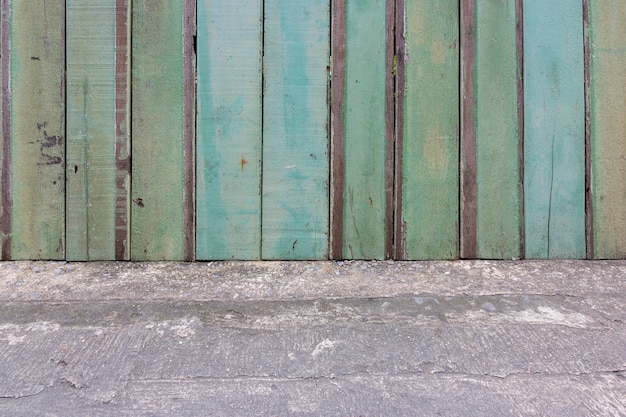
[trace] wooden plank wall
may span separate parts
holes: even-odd
[[[525,119],[524,146],[525,246],[527,258],[586,258],[585,213],[585,108],[584,85],[583,20],[581,0],[561,0],[554,2],[539,0],[525,0],[524,5],[524,85]]]
[[[398,53],[397,147],[396,206],[397,211],[395,235],[396,239],[395,254],[396,259],[456,259],[458,255],[459,201],[459,40],[459,0],[418,0],[399,3],[396,28]]]
[[[626,108],[626,23],[626,3],[620,0],[588,1],[589,47],[589,71],[587,80],[589,89],[591,149],[592,167],[592,197],[593,221],[592,225],[593,255],[596,259],[626,258],[626,163],[626,120],[623,113]]]
[[[131,255],[134,260],[193,259],[193,238],[195,234],[195,225],[189,222],[194,203],[193,196],[194,181],[188,177],[194,172],[193,161],[193,141],[188,128],[193,122],[190,118],[195,107],[186,100],[193,99],[194,89],[188,86],[195,81],[189,78],[186,70],[192,57],[195,28],[189,21],[190,11],[195,11],[194,0],[175,1],[163,0],[133,0],[132,5],[133,14],[132,33],[132,225]]]
[[[197,173],[197,258],[202,259],[259,259],[261,255],[261,196],[262,138],[262,73],[263,2],[259,0],[247,0],[234,3],[228,0],[200,0],[198,4],[198,135]]]
[[[128,69],[128,3],[124,0],[108,3],[95,0],[67,0],[67,145],[67,185],[66,189],[67,213],[67,260],[90,260],[129,259],[128,203],[130,190],[128,162],[129,158],[128,115],[127,79]]]
[[[461,157],[462,171],[462,215],[461,256],[467,258],[518,259],[522,257],[521,223],[522,209],[520,182],[520,124],[518,108],[520,101],[518,90],[519,59],[517,38],[518,16],[518,3],[514,0],[498,2],[483,2],[472,0],[463,0],[463,21],[464,25],[462,70],[463,112],[462,124],[463,128]]]
[[[374,0],[366,2],[355,0],[347,0],[340,6],[344,12],[341,20],[335,29],[342,32],[343,45],[336,44],[335,48],[344,48],[345,53],[340,82],[344,85],[335,87],[342,89],[341,103],[336,103],[334,118],[341,118],[341,131],[335,131],[333,140],[341,142],[343,157],[332,162],[341,165],[336,174],[342,176],[341,183],[343,190],[335,189],[335,198],[343,198],[343,211],[333,218],[333,228],[338,227],[342,232],[341,236],[336,235],[333,245],[343,248],[337,258],[382,259],[391,255],[391,239],[393,210],[388,201],[389,185],[387,176],[394,174],[388,170],[389,159],[393,160],[393,138],[388,135],[389,124],[393,125],[393,115],[390,119],[385,110],[389,110],[387,102],[388,72],[392,70],[387,54],[389,41],[394,42],[388,33],[389,18],[393,19],[393,4],[384,0]],[[392,146],[390,155],[389,142]]]
[[[2,140],[0,151],[0,259],[134,260],[311,259],[626,258],[626,145],[623,109],[626,105],[626,6],[616,0],[513,0],[491,1],[465,0],[198,0],[119,0],[103,2],[92,0],[0,0],[0,113]]]
[[[322,259],[328,257],[329,203],[329,175],[328,92],[330,49],[330,12],[328,0],[265,0],[264,55],[262,217],[262,259]]]
[[[3,2],[3,81],[4,94],[10,94],[3,102],[3,161],[10,161],[10,167],[3,166],[3,234],[7,246],[3,248],[3,257],[13,259],[65,259],[65,177],[64,173],[65,155],[65,93],[64,76],[65,54],[65,13],[64,0],[34,0],[29,2],[19,1]]]

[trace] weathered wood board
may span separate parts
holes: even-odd
[[[263,4],[261,0],[246,0],[235,3],[228,0],[198,0],[198,91],[197,152],[197,259],[259,259],[261,255],[261,204],[262,112],[261,108],[262,92],[262,52]]]
[[[134,0],[132,4],[133,17],[132,26],[132,184],[131,258],[137,260],[188,259],[187,238],[195,233],[186,220],[186,211],[192,196],[187,188],[189,174],[194,168],[187,165],[190,159],[188,154],[190,138],[186,136],[189,109],[185,100],[185,73],[183,29],[184,12],[190,1],[148,0]]]
[[[114,260],[121,250],[122,259],[127,258],[126,249],[116,250],[116,227],[126,227],[127,213],[123,213],[125,219],[117,219],[117,209],[119,200],[127,207],[129,184],[123,180],[120,188],[117,183],[118,149],[117,143],[119,138],[128,150],[127,136],[118,137],[118,131],[123,127],[117,124],[118,115],[126,109],[117,107],[117,100],[128,103],[125,90],[118,96],[117,70],[122,79],[128,71],[120,61],[127,63],[127,49],[118,49],[117,37],[129,38],[126,32],[128,15],[126,1],[104,2],[97,0],[67,0],[67,179],[66,197],[67,205],[67,260]],[[126,115],[122,113],[123,123],[127,120]],[[121,244],[129,239],[125,235]],[[118,27],[118,20],[122,22],[122,27]]]
[[[626,110],[626,23],[626,3],[619,0],[589,1],[590,45],[590,86],[592,165],[593,229],[593,257],[597,259],[626,259],[626,185],[626,120],[623,115]]]
[[[3,0],[0,0],[0,129],[2,140],[0,147],[0,260],[6,260],[10,259],[10,249],[11,245],[10,238],[10,217],[12,204],[10,191],[10,103],[9,99],[10,81],[9,73],[10,63],[10,44],[9,40],[10,16],[10,10],[9,3]]]
[[[330,13],[328,0],[265,0],[264,53],[262,228],[262,259],[324,259],[328,257],[329,198],[329,169],[328,156],[329,150],[327,89],[329,74]]]
[[[4,147],[11,155],[3,154],[4,158],[10,157],[10,195],[13,203],[4,208],[10,208],[10,259],[63,259],[65,255],[65,178],[64,174],[65,158],[65,95],[64,76],[65,54],[65,2],[61,0],[34,0],[30,1],[11,1],[9,10],[7,2],[3,2],[4,24],[10,11],[10,74],[3,73],[3,77],[10,76],[10,120],[10,125],[3,128],[3,142],[10,141],[10,150]]]
[[[404,28],[398,26],[397,32],[404,35],[397,41],[405,46],[404,55],[398,56],[398,75],[403,75],[397,100],[402,118],[397,124],[401,132],[401,192],[397,196],[401,208],[400,228],[396,227],[396,259],[454,259],[458,257],[459,173],[459,0],[420,0],[406,2],[404,15],[397,19],[398,25],[406,24]]]
[[[344,199],[342,252],[344,258],[357,259],[384,259],[386,254],[387,216],[392,214],[392,208],[387,206],[386,173],[387,143],[386,99],[387,75],[387,26],[386,22],[387,4],[386,0],[374,0],[366,2],[355,0],[346,0],[345,43],[345,63],[343,115],[344,119]]]
[[[562,0],[551,2],[540,0],[526,0],[524,4],[524,96],[525,100],[524,143],[524,173],[525,249],[527,258],[582,258],[586,257],[585,218],[585,119],[583,25],[582,2],[578,0]]]
[[[467,84],[472,83],[471,94],[463,103],[471,109],[465,109],[463,124],[473,124],[473,129],[467,131],[463,138],[463,150],[462,157],[465,176],[470,171],[475,180],[474,187],[465,189],[464,202],[472,201],[472,209],[464,211],[462,222],[469,222],[475,230],[462,236],[464,252],[462,256],[468,258],[517,259],[521,258],[521,231],[522,201],[520,185],[520,140],[518,82],[519,73],[517,39],[517,5],[515,0],[507,0],[499,2],[475,2],[472,16],[466,16],[463,21],[467,24],[471,18],[475,29],[467,40],[474,43],[472,50],[473,56],[464,56],[464,62],[473,61],[472,69],[467,68],[464,92],[468,92]],[[474,142],[472,147],[465,146],[468,141]]]

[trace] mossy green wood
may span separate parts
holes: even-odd
[[[184,184],[183,97],[183,1],[159,0],[132,0],[132,184],[131,257],[135,260],[183,260],[184,252],[183,188]]]
[[[96,0],[67,0],[67,131],[67,254],[67,260],[115,260],[115,209],[116,205],[115,118],[115,3]]]
[[[259,259],[261,255],[261,163],[262,141],[261,98],[262,78],[261,69],[262,47],[262,0],[246,0],[234,3],[229,0],[198,0],[198,81],[197,162],[197,259]]]
[[[586,257],[585,216],[585,118],[583,28],[582,1],[578,0],[547,1],[543,0],[525,0],[524,5],[524,58],[525,140],[524,146],[525,248],[527,258],[582,258]]]
[[[386,241],[385,219],[387,212],[385,187],[386,147],[386,67],[386,0],[346,0],[346,40],[344,114],[345,134],[344,138],[345,148],[344,170],[345,174],[344,193],[343,242],[343,257],[353,259],[381,259],[385,257]]]
[[[398,98],[404,100],[404,114],[402,200],[403,236],[395,238],[404,239],[405,259],[453,259],[458,257],[458,248],[459,182],[459,0],[420,0],[406,2],[405,21],[406,58],[405,63],[405,89]]]
[[[626,119],[624,115],[626,108],[626,24],[626,3],[620,0],[589,1],[591,48],[591,82],[590,89],[591,119],[592,161],[593,228],[594,254],[595,259],[626,258],[626,163]]]
[[[64,69],[65,53],[64,26],[65,0],[11,1],[11,157],[12,211],[11,250],[13,259],[63,259],[65,255],[65,181],[64,177],[65,155],[65,116]]]
[[[518,113],[518,76],[519,72],[516,36],[517,18],[515,0],[476,2],[476,36],[474,78],[474,121],[476,133],[477,211],[476,215],[477,257],[493,259],[519,259],[521,255],[522,199],[520,185],[520,131]]]
[[[262,259],[326,259],[328,255],[329,199],[329,141],[327,129],[328,115],[327,95],[330,33],[330,19],[329,0],[265,0],[263,134]]]

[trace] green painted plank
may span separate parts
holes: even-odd
[[[184,155],[183,30],[183,2],[166,0],[133,0],[132,8],[132,164],[131,255],[132,259],[141,260],[184,259]]]
[[[228,0],[200,0],[198,4],[198,51],[197,186],[197,259],[259,259],[261,254],[261,198],[260,194],[262,139],[261,101],[262,89],[261,67],[262,49],[262,0],[246,0],[235,3]]]
[[[476,257],[495,259],[519,259],[521,255],[521,201],[519,152],[520,136],[518,113],[518,56],[516,38],[516,0],[476,3],[476,51],[474,77],[474,121],[476,130],[477,192],[476,234]]]
[[[67,254],[67,260],[108,260],[115,259],[116,163],[115,158],[116,127],[115,122],[115,3],[96,0],[67,0],[67,156]]]
[[[64,0],[11,1],[11,185],[12,189],[11,250],[13,259],[64,259],[65,214],[64,173],[65,156],[64,71],[65,50],[64,45]]]
[[[623,116],[626,110],[626,25],[626,3],[620,0],[589,1],[591,61],[590,59],[591,82],[590,87],[592,162],[593,227],[594,255],[596,259],[626,258],[626,179],[626,120]]]
[[[0,147],[0,260],[6,260],[10,259],[10,225],[11,212],[10,183],[10,106],[9,97],[4,91],[9,91],[10,81],[9,73],[10,63],[9,33],[10,23],[10,5],[0,0],[0,129],[2,140]]]
[[[584,258],[586,254],[585,231],[585,120],[583,26],[582,2],[578,0],[562,0],[551,2],[540,0],[529,0],[524,3],[524,54],[525,142],[524,147],[525,245],[527,258]]]
[[[395,236],[404,240],[405,253],[401,255],[401,259],[453,259],[458,257],[457,248],[459,205],[458,195],[459,151],[459,0],[419,0],[406,2],[405,23],[405,82],[404,95],[400,97],[404,104],[403,118],[402,175],[402,222],[403,236]]]
[[[385,257],[386,244],[385,240],[386,232],[385,228],[387,215],[385,182],[386,150],[386,44],[387,40],[386,21],[386,0],[361,1],[357,0],[346,0],[346,45],[344,106],[345,128],[344,144],[345,148],[344,170],[345,174],[344,193],[343,238],[343,254],[345,258],[362,259],[381,259]]]
[[[329,55],[330,17],[329,0],[265,0],[263,136],[262,259],[324,259],[328,257],[329,193],[329,168],[328,155],[329,143],[327,129],[328,115],[327,94]]]

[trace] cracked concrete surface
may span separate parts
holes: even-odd
[[[166,416],[289,415],[386,416],[626,416],[626,262],[549,261],[499,262],[481,261],[441,262],[351,262],[106,263],[0,262],[0,415],[23,416]]]

